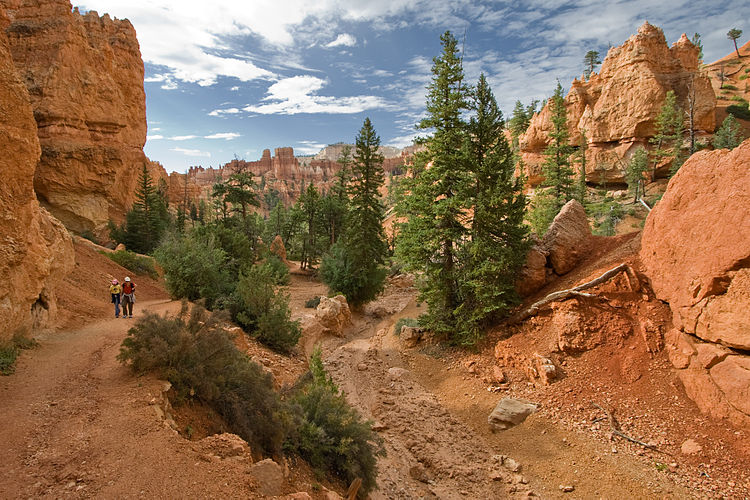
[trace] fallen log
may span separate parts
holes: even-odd
[[[595,279],[572,288],[551,293],[525,310],[514,316],[511,320],[512,323],[517,323],[523,321],[531,316],[536,314],[541,308],[552,302],[566,299],[572,297],[579,297],[592,298],[597,296],[593,294],[583,293],[581,291],[594,287],[611,279],[621,272],[626,272],[632,288],[636,290],[640,289],[640,283],[634,270],[627,264],[621,264],[616,267],[607,271]]]

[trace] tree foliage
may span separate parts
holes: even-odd
[[[733,149],[741,144],[742,138],[742,133],[740,125],[732,114],[728,114],[715,134],[712,142],[714,149]]]
[[[634,197],[634,203],[638,200],[639,196],[643,196],[645,194],[644,183],[644,175],[648,170],[648,154],[644,147],[639,147],[634,153],[627,167],[625,176],[629,191]]]
[[[670,170],[671,176],[677,171],[684,161],[681,149],[683,140],[684,126],[684,115],[677,103],[677,98],[675,92],[671,90],[666,93],[665,100],[656,119],[656,134],[649,141],[654,147],[651,152],[652,162],[652,181],[656,179],[656,170],[663,161],[671,157],[672,163]]]
[[[584,78],[589,79],[591,75],[594,71],[597,65],[601,64],[602,61],[599,59],[600,55],[598,51],[593,50],[589,50],[585,55],[583,60],[584,66]]]
[[[538,100],[532,100],[529,105],[524,106],[521,101],[517,100],[513,110],[512,116],[508,122],[508,127],[511,133],[512,145],[514,151],[519,150],[519,139],[520,135],[524,134],[528,128],[532,118],[537,109],[539,102]]]
[[[741,36],[743,32],[742,30],[735,28],[731,28],[727,33],[727,38],[733,42],[738,58],[741,58],[737,45],[737,41]]]

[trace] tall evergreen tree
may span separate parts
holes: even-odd
[[[583,206],[586,202],[587,189],[586,178],[586,157],[588,146],[588,142],[585,129],[580,130],[580,136],[577,154],[579,169],[578,178],[575,189],[575,197]]]
[[[599,52],[594,50],[589,50],[585,55],[583,60],[584,64],[584,78],[589,79],[591,75],[595,70],[596,66],[602,62],[599,58],[600,56]]]
[[[468,169],[466,153],[463,147],[466,125],[461,115],[467,108],[467,90],[457,40],[449,31],[441,35],[442,54],[433,59],[432,79],[428,87],[427,102],[427,117],[417,126],[423,130],[432,130],[432,136],[424,141],[425,151],[417,154],[411,170],[412,178],[405,189],[411,193],[404,198],[398,212],[408,220],[401,225],[397,246],[397,253],[407,269],[423,272],[420,287],[420,297],[428,304],[428,311],[422,318],[422,323],[436,333],[448,335],[455,331],[456,323],[454,312],[460,304],[459,284],[461,279],[456,246],[467,237],[465,197]]]
[[[306,191],[300,197],[298,201],[306,224],[306,231],[303,237],[301,265],[301,269],[310,269],[317,263],[317,259],[319,255],[318,238],[318,225],[320,213],[319,212],[320,196],[318,191],[314,184],[310,183]]]
[[[519,137],[528,129],[531,119],[536,111],[536,108],[539,102],[538,100],[532,100],[529,105],[525,106],[518,100],[517,100],[514,107],[512,115],[508,123],[508,129],[510,130],[513,150],[516,151],[519,149]]]
[[[464,255],[462,283],[462,302],[455,313],[459,322],[457,330],[460,342],[473,343],[489,323],[506,313],[518,300],[515,288],[517,273],[525,259],[528,248],[528,228],[524,223],[526,200],[523,190],[524,178],[514,178],[514,167],[513,154],[503,132],[504,120],[483,73],[470,101],[470,109],[475,112],[468,125],[467,146],[471,177],[468,203],[472,212],[470,241],[462,243],[462,251]]]
[[[741,36],[743,32],[742,30],[735,28],[731,28],[727,33],[727,38],[733,41],[736,53],[737,53],[738,58],[742,58],[738,50],[737,43],[737,41]]]
[[[562,207],[571,199],[575,198],[574,179],[574,172],[569,161],[573,150],[569,143],[569,134],[567,124],[567,114],[561,85],[558,81],[555,91],[548,103],[550,107],[552,129],[550,133],[550,141],[544,152],[546,158],[542,168],[544,179],[543,188],[537,189],[532,205],[532,211],[529,216],[532,226],[537,234],[543,234]]]
[[[673,174],[678,170],[684,160],[681,153],[683,138],[684,125],[683,114],[677,103],[676,93],[671,90],[666,93],[665,100],[656,119],[656,134],[649,141],[654,147],[651,152],[652,162],[652,181],[656,179],[656,172],[659,165],[667,158],[672,157],[672,165],[670,172]]]
[[[648,171],[648,154],[644,147],[639,147],[633,155],[626,169],[626,179],[630,193],[633,194],[634,198],[633,203],[637,202],[639,195],[641,196],[645,195],[643,187],[644,179],[643,174]]]
[[[384,210],[380,197],[379,189],[384,181],[382,164],[383,157],[378,151],[380,140],[375,131],[369,118],[366,118],[356,140],[356,146],[354,158],[350,208],[346,217],[347,229],[342,242],[335,246],[330,256],[323,260],[322,277],[331,290],[343,292],[349,302],[356,306],[371,300],[382,290],[386,272],[383,264],[388,251],[383,228]]]

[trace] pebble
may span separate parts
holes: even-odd
[[[559,488],[563,493],[569,493],[574,491],[575,490],[574,486],[570,485],[560,485]]]

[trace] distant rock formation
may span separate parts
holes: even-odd
[[[670,304],[675,328],[666,338],[668,351],[688,394],[705,413],[750,427],[750,328],[750,204],[750,138],[734,150],[701,151],[692,156],[671,180],[664,195],[647,219],[642,238],[641,259],[656,296]]]
[[[11,20],[6,29],[16,70],[27,88],[37,125],[41,152],[41,159],[34,178],[34,185],[41,204],[70,229],[79,232],[105,233],[107,219],[121,220],[132,202],[133,190],[142,166],[147,160],[142,149],[146,139],[145,95],[143,86],[144,68],[134,27],[126,20],[113,20],[107,15],[100,17],[93,10],[82,16],[67,0],[0,0],[0,7]]]
[[[0,9],[0,107],[3,111],[0,115],[0,206],[0,306],[0,342],[7,340],[15,334],[46,326],[54,316],[56,309],[56,299],[53,292],[54,286],[74,267],[74,257],[71,239],[64,227],[45,210],[39,206],[33,190],[34,173],[40,156],[40,150],[37,129],[26,88],[16,73],[5,32],[9,20]]]
[[[699,72],[698,48],[684,35],[669,48],[662,30],[646,22],[621,46],[610,49],[601,67],[601,72],[592,74],[589,80],[575,79],[565,100],[571,144],[579,144],[581,131],[585,130],[588,142],[586,180],[592,183],[624,183],[624,170],[633,152],[640,146],[648,146],[648,141],[655,133],[655,120],[669,90],[675,90],[681,109],[688,109],[688,93],[694,88],[694,127],[699,137],[712,134],[715,128],[715,114],[716,99],[709,78]],[[551,111],[548,105],[532,118],[529,128],[520,138],[520,146],[528,180],[531,185],[537,185],[543,181],[541,167],[551,128]]]

